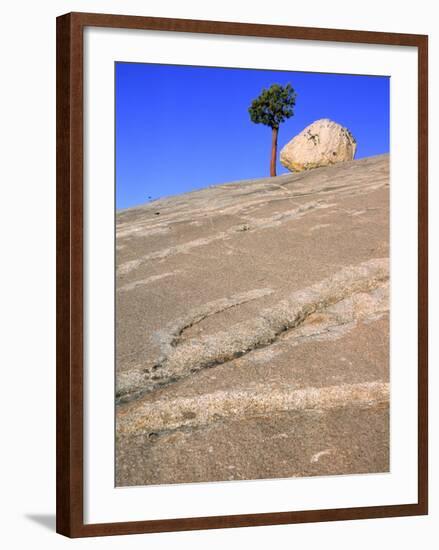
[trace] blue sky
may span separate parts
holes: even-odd
[[[295,115],[279,127],[279,150],[307,125],[320,118],[329,118],[347,127],[358,141],[356,159],[389,152],[389,77],[363,76],[239,69],[176,66],[117,62],[116,70],[116,208],[121,209],[141,204],[162,197],[181,193],[215,184],[238,180],[268,176],[271,144],[271,128],[251,123],[248,111],[249,104],[263,89],[274,83],[284,84],[291,83],[297,94]],[[289,172],[278,162],[277,174]]]

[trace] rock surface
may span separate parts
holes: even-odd
[[[280,163],[291,171],[299,172],[305,170],[332,165],[341,162],[350,161],[354,159],[356,148],[356,141],[348,129],[328,119],[320,119],[311,124],[284,146],[280,153]]]
[[[303,173],[221,185],[154,202],[116,213],[117,278],[116,283],[116,480],[117,486],[380,472],[389,470],[389,242],[389,185],[388,156],[379,156]]]

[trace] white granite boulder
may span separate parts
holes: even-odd
[[[284,146],[280,153],[280,163],[291,171],[301,171],[331,165],[341,162],[353,160],[356,149],[356,140],[348,129],[335,122],[328,119],[320,119],[311,124]]]

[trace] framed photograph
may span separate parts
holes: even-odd
[[[427,514],[427,36],[417,35],[81,13],[71,13],[57,18],[57,532],[70,537],[77,537],[417,515]]]

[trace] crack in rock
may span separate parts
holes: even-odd
[[[166,360],[166,356],[171,353],[173,348],[177,347],[181,340],[184,332],[202,321],[212,316],[230,309],[264,297],[273,293],[272,288],[263,288],[261,289],[256,289],[235,294],[230,297],[220,299],[206,303],[194,309],[186,316],[173,323],[164,331],[160,331],[157,333],[161,341],[162,357],[159,361],[159,363]]]
[[[172,323],[165,329],[156,333],[155,337],[159,340],[161,351],[161,356],[158,361],[159,363],[165,361],[167,356],[177,347],[185,331],[211,316],[269,295],[273,293],[272,288],[262,288],[238,293],[228,297],[208,302],[198,307],[191,310],[188,315]],[[163,384],[154,380],[161,379],[160,375],[154,374],[154,367],[150,368],[142,366],[137,368],[131,368],[126,372],[122,371],[117,374],[117,387],[116,396],[119,401],[137,397],[141,394]],[[173,381],[171,377],[169,382]]]
[[[389,263],[387,258],[370,260],[359,265],[344,268],[333,276],[309,287],[295,292],[271,307],[262,310],[259,316],[234,325],[228,329],[212,335],[204,335],[194,339],[184,340],[170,350],[167,356],[155,365],[156,377],[165,383],[169,380],[174,381],[202,369],[218,365],[246,354],[255,349],[268,346],[277,340],[279,336],[287,331],[301,326],[308,317],[314,313],[321,311],[355,293],[373,290],[389,277]]]
[[[229,308],[270,293],[271,289],[260,289],[236,295],[230,299],[224,299],[206,304],[159,334],[162,348],[162,356],[152,368],[145,368],[137,374],[131,370],[117,374],[117,398],[119,402],[138,398],[143,394],[191,375],[202,369],[214,367],[252,352],[270,346],[290,331],[294,331],[298,341],[304,337],[323,337],[327,334],[317,334],[322,328],[319,324],[310,330],[304,328],[308,320],[311,321],[313,315],[324,311],[329,313],[329,324],[345,324],[368,313],[375,314],[388,309],[386,293],[378,299],[366,295],[380,288],[389,278],[389,262],[387,258],[368,260],[356,266],[346,267],[327,279],[294,293],[270,307],[263,309],[258,316],[246,320],[214,334],[185,339],[183,334],[185,330],[206,318]],[[328,330],[336,330],[332,327]]]
[[[282,412],[314,410],[326,410],[348,406],[371,407],[389,403],[389,384],[381,381],[322,387],[309,387],[296,389],[292,386],[276,387],[269,388],[265,383],[248,390],[230,391],[217,391],[199,396],[151,401],[135,402],[118,411],[117,418],[117,436],[135,435],[149,433],[159,437],[160,433],[187,428],[205,426],[225,419],[261,416]]]
[[[369,292],[359,292],[347,297],[333,305],[326,308],[324,312],[317,313],[310,315],[302,325],[293,331],[285,333],[283,341],[288,343],[288,346],[302,344],[302,342],[332,340],[342,337],[355,327],[359,321],[369,323],[380,318],[389,311],[389,282],[387,280]]]

